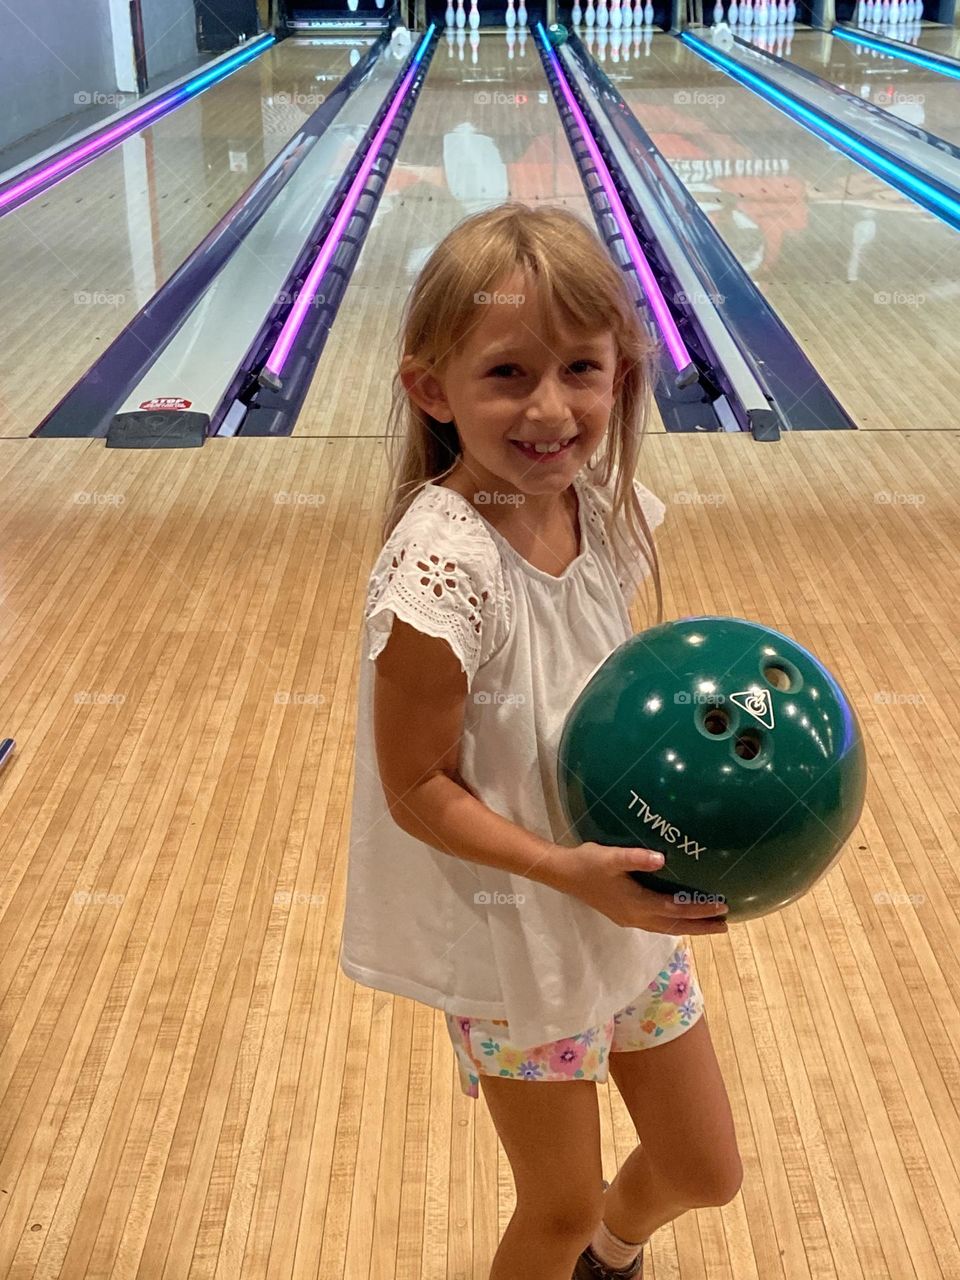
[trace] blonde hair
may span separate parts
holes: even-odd
[[[442,375],[445,365],[478,322],[477,293],[491,292],[518,268],[534,276],[546,322],[543,337],[554,349],[558,344],[557,320],[588,333],[612,332],[621,376],[608,427],[604,462],[594,479],[604,485],[615,472],[612,523],[625,511],[630,536],[649,567],[656,591],[657,621],[662,621],[663,605],[659,562],[649,526],[632,485],[640,448],[647,427],[656,345],[640,322],[621,272],[590,227],[561,207],[530,208],[512,201],[462,220],[433,250],[406,301],[399,331],[399,357],[387,427],[390,480],[383,527],[384,543],[420,489],[446,476],[460,460],[461,448],[456,424],[437,421],[408,396],[401,380],[401,371],[414,365]]]

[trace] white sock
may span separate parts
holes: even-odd
[[[635,1243],[625,1242],[609,1230],[602,1220],[591,1242],[592,1251],[604,1266],[611,1269],[625,1269],[633,1264],[646,1241]]]

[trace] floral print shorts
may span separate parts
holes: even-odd
[[[604,1023],[567,1038],[531,1048],[514,1045],[505,1037],[506,1020],[485,1021],[449,1014],[445,1021],[456,1054],[461,1088],[470,1098],[479,1098],[479,1074],[509,1078],[554,1082],[580,1079],[602,1083],[608,1080],[608,1053],[643,1049],[669,1041],[689,1029],[703,1013],[703,996],[693,970],[692,954],[686,945],[679,945],[664,968],[636,1000]]]

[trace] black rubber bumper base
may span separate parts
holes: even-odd
[[[154,412],[132,412],[117,414],[111,422],[106,437],[106,448],[150,449],[161,448],[193,448],[202,446],[205,441],[210,420],[208,414],[188,411],[158,411]]]

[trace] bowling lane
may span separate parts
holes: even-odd
[[[960,392],[960,367],[956,336],[956,308],[960,290],[960,235],[820,140],[668,35],[655,36],[650,55],[612,66],[609,56],[605,69],[663,154],[860,427],[867,429],[955,429],[955,401]]]
[[[960,82],[935,71],[924,69],[906,61],[819,31],[804,29],[796,31],[789,60],[908,122],[919,126],[960,147]]]
[[[381,436],[385,430],[402,304],[424,261],[444,235],[462,218],[509,199],[565,205],[594,226],[586,197],[532,42],[526,31],[448,33],[439,45],[353,275],[330,334],[294,433],[317,436]],[[655,406],[650,421],[650,431],[664,431]]]
[[[0,435],[26,437],[248,187],[369,46],[371,36],[325,42],[318,39],[286,40],[32,201],[0,219],[0,267],[4,280],[6,358],[0,371]]]

